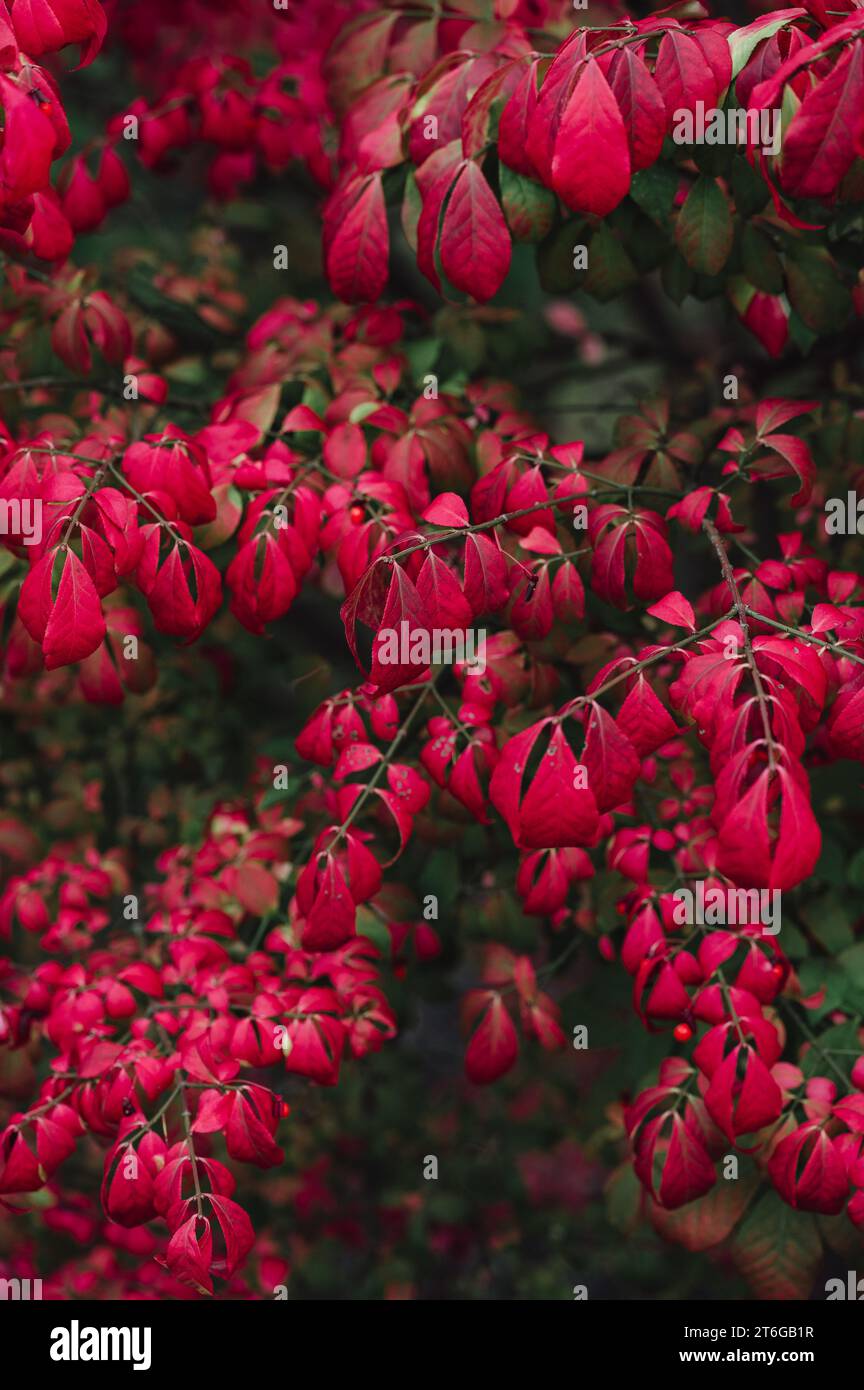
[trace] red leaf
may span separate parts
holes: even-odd
[[[587,783],[601,812],[610,811],[629,801],[640,770],[640,761],[631,743],[612,718],[597,702],[591,702],[582,760],[588,772]]]
[[[832,196],[855,157],[857,135],[861,122],[862,100],[864,96],[864,46],[859,42],[842,51],[834,67],[818,85],[807,93],[784,136],[781,163],[783,189],[797,197],[827,198]]]
[[[469,524],[468,512],[464,500],[455,494],[448,491],[437,496],[424,511],[422,519],[432,524],[447,527],[463,527]]]
[[[507,741],[490,783],[490,799],[507,822],[516,845],[521,848],[550,848],[589,845],[595,841],[600,816],[594,794],[588,787],[576,785],[577,762],[565,738],[560,723],[554,726],[548,747],[541,757],[528,788],[523,792],[525,772],[538,738],[551,721],[543,720]]]
[[[584,586],[580,575],[574,564],[569,561],[558,567],[553,580],[551,591],[555,617],[567,623],[584,617],[585,599]]]
[[[795,776],[784,766],[776,770],[779,781],[780,809],[779,822],[773,843],[768,823],[768,793],[771,774],[767,768],[761,773],[745,795],[736,801],[719,829],[717,867],[739,886],[785,890],[798,885],[812,872],[821,851],[821,833],[810,806],[806,790],[806,776],[800,768]]]
[[[654,80],[664,97],[668,122],[672,122],[676,112],[684,109],[695,110],[696,101],[703,100],[706,108],[714,107],[719,88],[714,71],[696,40],[678,30],[668,30],[662,37],[654,70]]]
[[[463,631],[470,625],[473,615],[472,609],[452,572],[444,562],[430,550],[417,577],[417,595],[423,611],[425,624],[429,628]]]
[[[475,616],[495,612],[504,607],[508,600],[507,563],[498,543],[483,533],[472,533],[466,537],[464,561],[464,592]]]
[[[817,1124],[803,1125],[780,1141],[774,1150],[768,1164],[768,1172],[771,1180],[786,1202],[800,1210],[836,1214],[842,1210],[848,1193],[849,1181],[841,1155],[825,1132]]]
[[[502,211],[478,164],[467,160],[458,172],[448,200],[441,229],[440,254],[442,267],[452,285],[482,302],[492,298],[501,286],[509,270],[511,257],[511,240]]]
[[[350,191],[356,195],[347,207],[344,195],[330,210],[330,225],[325,224],[326,254],[326,270],[334,293],[348,302],[371,302],[379,298],[386,286],[388,275],[389,237],[381,173],[377,172],[369,176],[352,181]]]
[[[753,1048],[740,1044],[733,1048],[713,1073],[705,1098],[706,1109],[730,1141],[741,1135],[752,1134],[777,1120],[782,1110],[783,1100],[780,1088],[772,1077],[765,1063]]]
[[[678,591],[671,591],[661,600],[647,609],[648,613],[670,624],[684,626],[692,632],[696,631],[695,617],[692,606],[683,594]]]
[[[610,87],[597,61],[589,57],[564,111],[555,141],[552,169],[552,186],[567,205],[575,211],[604,216],[617,206],[629,191],[631,171],[627,134],[622,116]]]
[[[214,1290],[210,1273],[212,1262],[212,1239],[210,1223],[206,1218],[193,1215],[176,1229],[168,1244],[165,1260],[167,1267],[177,1280],[209,1294]]]
[[[818,401],[797,401],[780,398],[764,399],[757,407],[756,418],[757,433],[760,438],[767,433],[772,433],[793,418],[816,409],[818,405]]]
[[[106,634],[106,625],[97,591],[86,569],[72,550],[66,550],[60,561],[61,567],[55,595],[53,591],[53,579],[58,553],[53,552],[42,557],[28,574],[22,586],[18,608],[19,616],[33,639],[41,645],[46,668],[50,670],[82,660],[98,649]]]
[[[633,745],[640,757],[645,757],[677,735],[678,727],[641,672],[618,712],[617,724]]]
[[[788,336],[788,317],[780,297],[759,291],[754,293],[742,317],[744,324],[758,339],[771,357],[778,357],[785,346]]]
[[[540,59],[535,59],[518,84],[501,112],[498,130],[498,157],[505,165],[526,177],[535,178],[537,171],[527,149],[527,143],[530,124],[538,100],[537,87],[538,68]]]
[[[607,80],[620,112],[627,136],[631,168],[634,173],[653,164],[659,156],[667,126],[666,109],[662,94],[643,61],[629,45],[614,54],[606,74]]]
[[[657,1199],[662,1206],[673,1210],[701,1195],[712,1187],[716,1179],[715,1170],[708,1151],[699,1135],[687,1125],[679,1114],[673,1116],[673,1125]]]
[[[796,436],[772,433],[762,437],[760,442],[783,458],[799,480],[800,488],[790,500],[792,506],[804,506],[810,500],[816,473],[816,469],[808,445]],[[778,476],[775,472],[767,473],[763,470],[760,459],[758,467],[760,474],[767,477]]]
[[[490,1084],[511,1069],[518,1055],[518,1039],[515,1026],[500,995],[496,993],[490,993],[488,1006],[468,1045],[465,1060],[465,1067],[467,1078],[476,1084]]]
[[[107,14],[98,0],[15,0],[12,20],[19,44],[32,58],[56,51],[68,44],[81,43],[80,67],[86,65],[96,56],[104,40],[107,28]]]
[[[335,427],[328,436],[323,449],[324,461],[330,471],[342,478],[351,479],[361,472],[366,462],[366,446],[363,432],[359,425],[346,422]]]

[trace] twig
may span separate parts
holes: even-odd
[[[731,593],[738,621],[742,631],[745,658],[749,668],[758,704],[765,738],[769,769],[773,773],[777,767],[776,746],[771,728],[768,700],[752,647],[748,618],[748,610],[741,597],[726,548],[713,522],[704,519],[702,525],[717,554],[724,579]]]

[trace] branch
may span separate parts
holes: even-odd
[[[783,631],[801,641],[827,649],[846,659],[858,664],[864,665],[864,658],[849,650],[840,643],[820,638],[784,623],[770,618],[752,608],[746,607],[745,611],[749,616],[774,628]]]
[[[371,793],[375,788],[400,747],[410,732],[423,705],[443,673],[441,667],[428,682],[424,683],[422,691],[391,743],[369,782],[364,785],[348,816],[339,829],[327,850],[331,850],[343,840],[348,830]]]
[[[731,593],[737,618],[742,631],[745,658],[750,672],[761,716],[770,772],[776,771],[777,763],[777,747],[772,733],[768,700],[752,647],[748,618],[748,608],[743,602],[725,546],[713,522],[704,519],[702,525],[717,554],[724,579]]]

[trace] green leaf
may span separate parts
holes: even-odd
[[[240,228],[264,229],[268,224],[270,212],[265,203],[242,200],[237,200],[222,206],[221,218],[227,225]]]
[[[717,275],[727,261],[733,240],[733,223],[728,202],[718,185],[713,179],[703,175],[699,177],[692,187],[679,214],[675,232],[676,243],[688,265],[699,274]]]
[[[831,884],[842,884],[846,872],[848,853],[844,847],[827,832],[823,832],[822,848],[819,859],[814,870],[814,876],[822,879]]]
[[[621,243],[610,229],[602,223],[591,239],[588,257],[588,271],[583,282],[583,288],[603,303],[616,297],[635,282],[638,276],[635,266]]]
[[[733,160],[737,157],[735,147],[727,144],[706,144],[690,146],[693,160],[700,172],[714,178],[727,175]]]
[[[751,1168],[738,1179],[719,1179],[712,1189],[703,1196],[675,1211],[666,1210],[655,1203],[651,1204],[650,1215],[653,1226],[663,1238],[680,1244],[690,1251],[699,1251],[711,1248],[727,1238],[732,1232],[744,1213],[759,1184],[759,1174]]]
[[[386,924],[373,912],[361,905],[357,911],[357,919],[356,928],[357,934],[368,938],[381,951],[385,960],[390,958],[392,947],[392,941]]]
[[[653,271],[660,265],[667,251],[669,242],[668,229],[660,227],[640,209],[632,204],[624,203],[615,212],[627,211],[626,223],[622,227],[616,228],[628,254],[639,272],[643,274]],[[616,220],[614,213],[610,221]]]
[[[499,171],[502,206],[509,229],[517,240],[527,242],[540,242],[547,236],[553,224],[556,212],[556,199],[551,190],[501,164]]]
[[[675,166],[661,161],[638,172],[631,181],[630,196],[642,210],[655,222],[664,226],[671,215],[675,196],[680,180],[680,173]]]
[[[643,1190],[628,1159],[609,1176],[604,1189],[607,1216],[612,1226],[617,1230],[629,1235],[639,1225]]]
[[[788,321],[789,335],[790,340],[804,357],[809,353],[814,344],[818,339],[818,335],[805,325],[799,315],[794,309],[790,309]]]
[[[767,1191],[742,1223],[732,1239],[730,1250],[735,1265],[750,1284],[757,1298],[776,1300],[803,1300],[810,1293],[822,1251],[822,1245],[814,1217],[789,1207],[774,1191]]]
[[[680,254],[676,249],[672,248],[664,261],[661,271],[662,284],[666,293],[673,302],[680,305],[691,291],[695,278],[693,273]]]
[[[440,354],[442,345],[440,339],[436,337],[430,337],[407,343],[404,351],[410,365],[412,380],[416,383],[422,383],[424,377],[433,371]]]
[[[836,961],[823,957],[817,959],[809,958],[803,960],[798,972],[805,995],[817,993],[824,990],[824,1000],[813,1012],[812,1017],[818,1018],[829,1010],[842,1007],[845,996],[845,982],[842,971]]]
[[[272,806],[287,803],[296,792],[299,781],[292,788],[291,778],[287,787],[283,789],[271,788],[262,796],[260,804],[263,809],[268,809]]]
[[[860,942],[840,952],[837,958],[838,963],[845,973],[854,991],[854,996],[859,997],[864,1003],[864,942]]]
[[[851,310],[851,297],[837,275],[834,263],[829,253],[822,248],[795,242],[789,249],[786,259],[786,278],[789,301],[807,328],[818,334],[839,331],[844,325]]]
[[[330,403],[329,397],[317,381],[310,381],[305,384],[299,403],[306,405],[317,414],[323,418]],[[313,448],[319,437],[313,431],[299,432],[312,442]]]
[[[809,948],[806,938],[795,926],[784,924],[782,930],[783,946],[785,954],[795,961],[808,956]]]
[[[801,908],[801,917],[813,936],[833,955],[851,945],[854,939],[849,924],[849,911],[833,893],[827,893],[812,900]]]
[[[860,889],[864,888],[864,849],[860,849],[853,857],[848,866],[847,873],[847,878],[850,886],[856,889]]]
[[[409,169],[406,180],[401,208],[400,219],[403,233],[415,256],[417,252],[417,229],[422,208],[422,199],[413,170]]]
[[[741,251],[743,272],[754,286],[766,293],[776,295],[783,292],[783,269],[781,260],[769,237],[758,228],[749,223],[745,223],[741,236]]]
[[[548,293],[557,294],[571,291],[584,280],[584,273],[574,270],[574,246],[584,243],[584,222],[578,218],[567,222],[551,232],[537,250],[537,266],[541,287]]]
[[[839,1256],[851,1258],[859,1256],[861,1248],[861,1236],[844,1213],[836,1216],[818,1215],[817,1220],[818,1227],[827,1246]]]
[[[826,1064],[824,1053],[833,1054],[835,1063],[845,1072],[849,1071],[852,1060],[860,1054],[860,1044],[858,1040],[858,1024],[852,1020],[828,1028],[819,1034],[819,1050],[815,1047],[808,1048],[801,1059],[800,1066],[806,1078],[825,1074]]]
[[[739,158],[733,162],[730,181],[732,194],[737,212],[743,218],[750,216],[762,209],[769,200],[770,192],[768,186],[744,158]]]
[[[732,62],[732,76],[733,80],[738,76],[759,43],[775,34],[793,19],[805,15],[806,11],[802,9],[789,10],[785,8],[779,18],[770,19],[761,25],[749,25],[744,29],[737,30],[727,36]]]

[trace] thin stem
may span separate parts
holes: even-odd
[[[445,715],[466,738],[471,742],[475,741],[476,731],[473,732],[464,725],[453,711],[440,693],[435,685],[430,688]]]
[[[409,734],[431,690],[442,674],[443,667],[436,672],[431,681],[425,683],[422,691],[391,743],[369,782],[364,785],[348,816],[339,829],[328,849],[332,849],[343,840],[348,830],[357,817],[364,804],[375,788],[401,745]]]
[[[601,483],[604,487],[622,491],[643,493],[680,499],[681,492],[656,487],[644,484],[630,484],[607,478],[601,475],[585,469],[580,466],[577,471],[581,475],[592,480]],[[575,499],[571,498],[571,502]]]
[[[61,549],[68,548],[70,537],[92,495],[99,486],[105,473],[111,466],[109,461],[103,460],[94,475],[69,519],[59,547]]]
[[[724,580],[731,593],[738,621],[741,628],[745,655],[756,695],[763,727],[770,771],[774,772],[777,765],[776,747],[771,727],[768,699],[754,655],[748,622],[748,610],[742,599],[726,548],[713,522],[704,519],[702,525],[717,554]]]
[[[136,499],[142,505],[153,515],[158,522],[178,544],[187,545],[188,543],[159,512],[128,480],[120,469],[111,464],[108,468],[113,475]]]
[[[588,699],[594,700],[622,681],[655,663],[668,657],[671,653],[684,649],[708,636],[717,627],[731,617],[734,610],[730,610],[699,631],[669,647],[664,648],[648,657],[638,661],[606,682],[588,696],[578,697],[564,708],[568,710]]]
[[[858,664],[864,665],[864,658],[850,651],[841,644],[809,634],[782,622],[774,620],[755,610],[748,607],[745,610],[749,616],[774,628],[785,632],[791,636],[804,642],[823,648],[828,649],[842,657]]]
[[[184,1078],[180,1083],[179,1089],[182,1097],[182,1112],[185,1138],[191,1162],[198,1217],[203,1217],[203,1209],[202,1192],[198,1170],[197,1157],[195,1151],[191,1128],[191,1117]]]
[[[848,1078],[834,1062],[830,1054],[821,1047],[816,1036],[810,1028],[803,1017],[796,1011],[791,1010],[791,1006],[784,1000],[778,998],[777,1002],[781,1007],[798,1025],[818,1054],[825,1059],[826,1064],[832,1069],[845,1088],[848,1084]]]
[[[51,1098],[42,1105],[35,1109],[26,1111],[26,1120],[29,1121],[38,1116],[45,1113],[59,1103],[65,1100],[75,1089],[74,1083],[67,1087],[56,1096]]]
[[[728,983],[725,979],[721,979],[720,985],[721,993],[727,1008],[734,1023],[739,1039],[739,1043],[744,1045],[746,1041],[739,1017],[737,1013]]]

